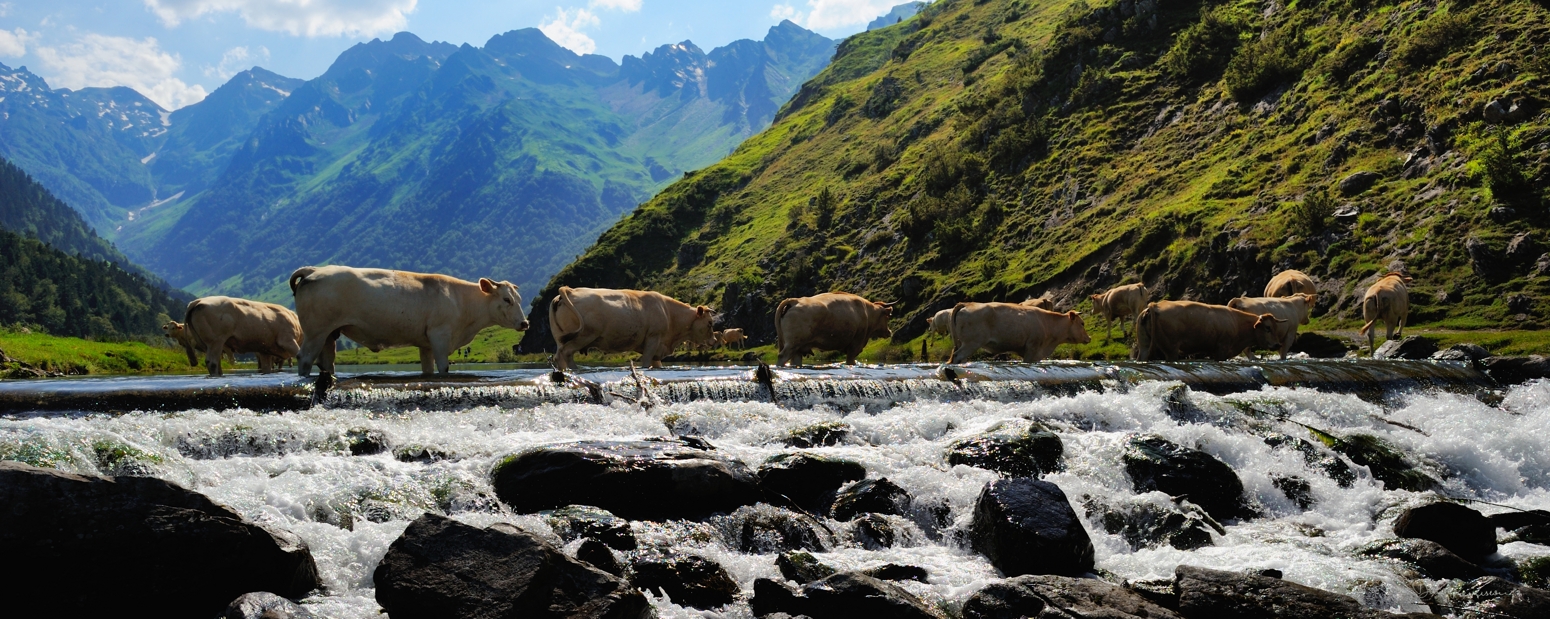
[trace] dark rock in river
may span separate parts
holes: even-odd
[[[903,515],[912,503],[912,497],[904,489],[884,478],[860,480],[840,491],[831,509],[831,517],[841,521],[847,521],[862,513],[871,513]]]
[[[1006,575],[1039,574],[1082,575],[1093,568],[1094,548],[1087,532],[1069,504],[1066,496],[1056,484],[1028,478],[998,480],[987,484],[977,499],[970,534],[972,547],[985,556]]]
[[[1525,357],[1511,357],[1493,356],[1480,360],[1479,364],[1492,379],[1503,385],[1513,385],[1536,379],[1550,378],[1550,359],[1537,355],[1533,355]]]
[[[1531,525],[1550,525],[1550,511],[1544,510],[1516,510],[1491,515],[1486,518],[1494,526],[1507,531],[1511,531]]]
[[[1402,538],[1418,538],[1435,542],[1461,557],[1476,561],[1496,552],[1496,526],[1480,512],[1460,504],[1448,502],[1438,502],[1407,509],[1396,520],[1393,528],[1396,535]]]
[[[642,619],[652,615],[645,597],[622,580],[564,555],[559,549],[535,535],[502,522],[482,529],[428,512],[413,522],[390,547],[373,574],[377,602],[395,619],[444,618],[550,617],[585,618],[600,617]]]
[[[1306,510],[1313,506],[1316,500],[1312,493],[1311,483],[1299,476],[1271,475],[1272,485],[1282,492],[1283,496],[1290,500],[1302,510]]]
[[[1157,435],[1146,435],[1132,438],[1123,458],[1126,470],[1136,492],[1160,491],[1174,497],[1185,498],[1204,509],[1214,518],[1223,519],[1245,515],[1242,483],[1229,466],[1205,452],[1180,446]]]
[[[542,447],[506,458],[495,467],[491,480],[499,498],[520,513],[530,513],[573,504],[594,505],[631,520],[695,519],[717,512],[731,512],[738,507],[755,503],[759,495],[755,476],[744,464],[705,448],[703,441],[675,439],[631,441],[586,441]]]
[[[1396,448],[1379,438],[1371,435],[1354,434],[1342,439],[1335,439],[1332,449],[1348,457],[1355,464],[1368,467],[1374,477],[1383,482],[1387,490],[1401,489],[1419,492],[1429,490],[1437,485],[1436,480],[1417,470],[1408,462]]]
[[[862,570],[861,573],[867,576],[881,580],[896,581],[911,580],[924,583],[928,581],[928,573],[923,567],[903,565],[889,563],[879,566]]]
[[[1019,619],[1025,617],[1088,617],[1110,619],[1178,619],[1179,615],[1148,600],[1135,592],[1098,580],[1046,575],[1023,575],[991,584],[969,598],[963,606],[963,619]]]
[[[1026,420],[1015,420],[998,423],[981,435],[956,441],[948,449],[946,458],[949,465],[963,465],[995,471],[1006,477],[1038,477],[1043,474],[1060,470],[1063,444],[1060,438],[1042,425]]]
[[[1484,347],[1471,343],[1458,343],[1432,354],[1431,358],[1435,360],[1460,361],[1472,362],[1487,358],[1491,355]]]
[[[844,422],[830,421],[815,424],[795,429],[787,433],[782,442],[788,447],[807,448],[837,445],[848,436],[852,428]]]
[[[658,596],[667,595],[675,604],[702,609],[713,609],[732,603],[740,592],[740,588],[720,564],[702,557],[691,555],[678,555],[662,558],[640,558],[632,563],[632,583],[638,588]]]
[[[852,521],[854,539],[868,550],[877,550],[894,546],[899,535],[893,523],[884,516],[876,513],[868,513],[860,516]]]
[[[865,468],[858,463],[838,458],[800,452],[779,454],[767,460],[758,470],[759,487],[768,495],[788,499],[798,507],[816,514],[826,514],[833,503],[838,490],[847,483],[863,479],[867,476]]]
[[[1274,448],[1291,448],[1301,453],[1307,466],[1321,471],[1343,488],[1350,488],[1357,478],[1356,474],[1347,463],[1334,453],[1327,453],[1308,440],[1274,432],[1263,439],[1266,444]]]
[[[804,584],[824,578],[836,573],[835,569],[818,561],[813,555],[807,552],[787,552],[779,556],[776,561],[777,567],[784,577],[799,584]]]
[[[755,616],[764,617],[776,613],[785,613],[792,616],[806,615],[815,619],[942,619],[942,615],[917,597],[894,584],[854,572],[842,572],[805,585],[800,592],[794,591],[782,584],[768,579],[756,579],[750,606]]]
[[[18,605],[22,598],[46,602],[49,614],[59,616],[119,615],[130,609],[154,609],[157,614],[172,616],[216,616],[239,594],[265,590],[298,599],[320,585],[312,555],[300,539],[286,532],[266,530],[200,494],[159,479],[140,477],[105,477],[77,475],[0,460],[0,580]]]
[[[1211,530],[1225,536],[1225,530],[1200,507],[1188,503],[1164,506],[1145,501],[1123,502],[1110,502],[1095,496],[1084,496],[1082,503],[1089,519],[1095,519],[1101,522],[1106,532],[1118,535],[1128,543],[1132,550],[1157,547],[1164,544],[1183,551],[1213,545]]]
[[[753,506],[745,506],[726,516],[716,518],[715,522],[730,546],[742,552],[753,553],[767,553],[797,550],[827,551],[833,543],[832,536],[822,529],[817,521],[807,516],[788,510],[761,503]]]
[[[1550,617],[1550,592],[1522,586],[1494,576],[1486,576],[1450,589],[1444,592],[1453,604],[1469,611],[1460,615],[1466,617],[1504,617],[1528,619]]]
[[[1342,358],[1354,347],[1348,346],[1348,341],[1314,332],[1306,332],[1298,335],[1293,345],[1289,350],[1290,353],[1304,353],[1313,358]]]
[[[352,428],[345,433],[344,440],[351,454],[356,456],[373,455],[386,451],[389,447],[388,439],[383,433],[375,429],[363,428]]]
[[[567,542],[580,538],[595,540],[618,550],[634,550],[637,544],[630,522],[614,515],[606,510],[586,505],[569,505],[552,511],[546,514],[546,521],[560,538]]]
[[[1372,353],[1373,359],[1395,359],[1418,360],[1427,359],[1437,352],[1437,346],[1432,339],[1420,336],[1407,336],[1400,340],[1387,340]]]
[[[1424,614],[1398,615],[1365,608],[1353,598],[1271,577],[1214,570],[1182,565],[1176,569],[1175,582],[1179,597],[1179,614],[1189,618],[1256,619],[1373,619],[1397,617],[1432,617]]]
[[[578,548],[576,552],[577,559],[614,576],[621,578],[624,574],[624,567],[607,545],[594,539],[586,539]]]
[[[229,603],[221,619],[315,619],[315,615],[293,601],[275,594],[266,592],[250,592],[242,595]]]
[[[1388,539],[1372,543],[1359,550],[1358,554],[1399,560],[1413,566],[1422,574],[1433,579],[1470,579],[1484,576],[1485,572],[1477,565],[1460,557],[1438,543],[1423,539]]]

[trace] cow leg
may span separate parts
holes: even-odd
[[[272,358],[271,356],[264,353],[256,353],[256,357],[258,369],[258,373],[269,373],[273,365]]]
[[[967,340],[960,342],[955,337],[953,349],[950,360],[950,364],[960,364],[965,362],[985,344],[981,341],[969,341]]]
[[[321,357],[325,345],[332,343],[337,334],[326,336],[304,335],[304,340],[299,349],[297,360],[298,374],[304,377],[309,376],[313,365],[317,363],[321,365]],[[326,372],[331,371],[332,358],[330,357],[328,368],[322,370]],[[316,333],[316,331],[310,331],[304,333]]]
[[[1391,322],[1387,319],[1385,320],[1386,334],[1386,340],[1393,340],[1395,336],[1396,327],[1395,323]]]
[[[1284,360],[1287,358],[1289,350],[1293,345],[1297,338],[1297,333],[1294,331],[1288,335],[1282,345],[1280,352],[1280,359]]]
[[[1367,333],[1367,337],[1369,346],[1369,352],[1374,354],[1375,350],[1375,345],[1376,329],[1369,329]]]
[[[222,340],[210,342],[206,352],[206,367],[208,376],[215,377],[223,376],[221,365],[225,341],[223,338]]]
[[[319,365],[320,371],[331,375],[335,373],[335,361],[337,350],[337,342],[340,336],[341,329],[333,330],[327,338],[322,348],[321,359]]]

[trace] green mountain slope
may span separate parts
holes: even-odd
[[[0,158],[0,227],[18,234],[32,237],[66,253],[94,260],[105,260],[128,265],[128,260],[110,243],[98,236],[79,214],[9,161]]]
[[[744,327],[756,342],[772,341],[771,311],[782,298],[839,288],[899,302],[896,342],[921,335],[928,315],[964,300],[1019,300],[1030,294],[1051,294],[1060,306],[1086,309],[1086,295],[1126,281],[1145,281],[1159,297],[1214,301],[1260,290],[1274,270],[1299,267],[1321,280],[1320,313],[1332,324],[1353,324],[1361,291],[1382,271],[1401,267],[1414,276],[1411,322],[1466,328],[1531,327],[1545,320],[1550,258],[1543,254],[1550,120],[1543,113],[1550,27],[1545,6],[1528,1],[1430,2],[1337,1],[1310,5],[1133,1],[1088,5],[1078,0],[941,0],[905,22],[844,40],[831,65],[801,89],[772,124],[722,161],[674,184],[605,233],[590,250],[557,274],[535,302],[524,348],[550,347],[545,302],[559,285],[651,288],[723,309],[726,324]]]

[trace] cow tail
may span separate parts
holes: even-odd
[[[1362,306],[1364,314],[1368,314],[1367,310],[1370,304],[1374,310],[1369,314],[1373,317],[1359,330],[1359,335],[1366,335],[1377,321],[1381,314],[1378,310],[1378,299],[1375,297],[1368,297],[1363,300]]]
[[[950,334],[953,343],[949,357],[949,363],[957,358],[961,332],[958,327],[957,322],[960,312],[967,304],[960,302],[953,307],[949,316]]]
[[[781,323],[784,316],[790,309],[798,303],[798,299],[789,298],[782,301],[777,307],[775,315],[775,325],[777,354],[786,347],[782,337]]]
[[[1148,304],[1137,315],[1135,326],[1135,349],[1132,354],[1133,358],[1140,360],[1150,360],[1150,348],[1155,338],[1153,331],[1156,321],[1155,314],[1155,304]]]
[[[569,308],[577,316],[578,328],[574,331],[569,333],[561,334],[557,342],[563,345],[577,338],[585,327],[584,316],[576,309],[570,294],[573,289],[561,285],[557,295],[551,303],[549,309],[550,330],[558,330],[558,323],[556,319],[556,305],[560,303]]]
[[[195,312],[204,306],[203,299],[196,299],[187,305],[184,317],[184,324],[185,332],[195,347],[205,344],[199,339],[198,332],[194,327],[193,319]]]
[[[299,286],[305,278],[313,274],[317,269],[317,267],[307,266],[298,269],[292,273],[288,281],[294,297]]]

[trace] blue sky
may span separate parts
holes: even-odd
[[[525,27],[540,27],[554,40],[576,51],[603,54],[616,59],[687,39],[707,50],[739,38],[761,39],[768,28],[785,18],[836,39],[862,30],[866,23],[902,0],[368,0],[0,0],[0,63],[27,67],[56,87],[131,86],[171,110],[198,101],[236,72],[257,65],[290,77],[311,78],[321,74],[339,53],[353,44],[407,30],[425,39],[481,45],[494,34]]]

